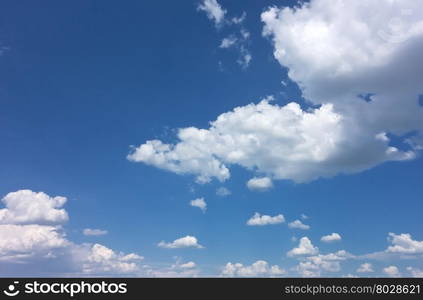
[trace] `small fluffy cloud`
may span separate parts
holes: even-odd
[[[299,229],[306,230],[310,229],[310,226],[302,223],[300,220],[296,220],[294,221],[289,223],[288,226],[289,228],[294,229]]]
[[[395,266],[391,265],[392,266],[389,266],[383,269],[383,272],[387,275],[391,277],[399,277],[400,275],[399,269]]]
[[[234,36],[232,35],[222,40],[220,45],[219,48],[223,48],[223,49],[232,47],[233,46],[237,43],[237,38]]]
[[[204,248],[203,246],[199,244],[197,238],[189,235],[184,237],[177,239],[172,242],[167,243],[163,241],[161,241],[158,245],[159,247],[164,248],[174,249],[177,248]]]
[[[199,5],[197,9],[205,12],[207,16],[210,20],[214,21],[215,25],[218,26],[222,25],[224,23],[225,19],[226,10],[216,1],[218,0],[203,0]]]
[[[328,243],[332,242],[339,241],[341,240],[341,236],[337,233],[331,233],[333,234],[323,236],[321,237],[321,241],[324,242]]]
[[[231,194],[231,191],[228,189],[224,187],[221,187],[216,190],[216,195],[223,197],[228,196]]]
[[[279,224],[285,222],[285,217],[281,214],[274,216],[273,217],[268,215],[259,215],[261,214],[256,212],[247,222],[247,225],[254,226],[259,226],[270,225]]]
[[[186,263],[180,264],[180,268],[187,269],[195,268],[196,266],[195,262],[193,262],[191,261]]]
[[[235,24],[239,24],[243,23],[247,15],[245,11],[240,15],[242,16],[238,17],[233,17],[231,20],[232,23]]]
[[[247,181],[247,186],[250,190],[254,190],[263,191],[270,189],[273,185],[271,178],[266,177],[257,178],[259,177],[255,177]]]
[[[61,196],[51,197],[42,192],[34,192],[30,190],[19,190],[19,191],[8,193],[2,200],[6,207],[6,208],[0,210],[0,224],[28,224],[32,223],[45,224],[65,223],[68,219],[68,215],[66,211],[61,208],[66,202],[66,198]]]
[[[315,255],[319,252],[318,248],[314,246],[308,237],[302,237],[299,242],[299,243],[298,247],[294,248],[287,253],[288,257],[307,255]]]
[[[228,262],[222,271],[221,275],[224,277],[244,277],[279,276],[283,275],[287,272],[285,270],[276,265],[270,266],[265,260],[259,260],[254,263],[250,265],[245,266],[240,263],[235,263],[235,264]]]
[[[197,199],[190,201],[190,205],[194,207],[197,207],[201,209],[204,214],[207,209],[207,205],[204,199],[205,198],[197,198]]]
[[[394,253],[407,254],[419,254],[423,253],[423,241],[421,241],[413,240],[410,234],[406,233],[404,233],[397,235],[393,233],[389,233],[388,239],[392,245],[387,248],[386,252]]]
[[[83,234],[87,236],[98,236],[105,235],[109,232],[107,230],[95,229],[94,229],[87,228],[83,230]]]
[[[244,46],[241,46],[240,49],[240,56],[237,61],[237,62],[241,67],[245,69],[248,68],[252,59],[252,55],[250,51]]]
[[[364,263],[360,265],[359,268],[357,268],[356,272],[359,273],[367,273],[374,272],[373,267],[371,263]]]

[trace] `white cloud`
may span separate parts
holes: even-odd
[[[286,271],[275,264],[271,266],[265,260],[259,260],[248,266],[244,266],[243,264],[239,263],[235,263],[235,264],[228,262],[222,271],[221,275],[225,277],[244,277],[277,276],[285,275]]]
[[[390,133],[401,136],[416,129],[421,136],[422,128],[423,109],[418,105],[417,96],[423,92],[423,65],[417,62],[423,47],[423,2],[410,0],[399,1],[383,0],[338,1],[324,0],[314,0],[303,4],[298,8],[270,8],[260,15],[264,24],[264,35],[271,37],[274,47],[274,55],[281,65],[289,69],[288,74],[290,79],[298,84],[305,98],[316,105],[332,103],[334,112],[340,115],[342,128],[340,138],[333,139],[335,149],[326,160],[331,166],[325,164],[326,169],[331,169],[334,173],[351,173],[367,169],[386,161],[413,159],[416,155],[417,145],[412,149],[401,150],[392,146],[388,137],[384,139],[379,139],[381,133]],[[373,93],[370,101],[365,101],[358,96]],[[405,15],[403,10],[409,10],[411,14]],[[335,145],[343,145],[342,150]],[[391,40],[404,41],[398,43]],[[419,138],[413,138],[417,143]]]
[[[122,261],[131,261],[142,260],[145,258],[139,255],[134,253],[129,253],[131,254],[120,254],[119,256],[119,260]]]
[[[189,261],[191,262],[184,263],[180,265],[180,268],[187,269],[195,268],[196,266],[195,262]]]
[[[161,241],[158,245],[159,247],[164,248],[168,248],[172,249],[177,248],[187,248],[191,247],[194,248],[204,248],[203,246],[199,244],[197,239],[196,237],[187,235],[187,236],[177,239],[172,242],[168,243]]]
[[[259,103],[235,108],[233,111],[221,114],[208,130],[192,127],[180,129],[178,135],[179,141],[176,145],[164,144],[158,140],[148,141],[136,148],[128,156],[129,161],[140,162],[180,174],[196,174],[198,182],[208,182],[214,177],[223,182],[231,176],[227,165],[232,164],[240,165],[248,169],[254,169],[276,179],[289,179],[299,182],[305,182],[321,177],[328,177],[337,174],[339,170],[338,165],[342,160],[339,155],[344,155],[346,150],[350,149],[349,140],[345,134],[341,116],[333,111],[333,105],[326,104],[317,109],[304,111],[295,103],[291,103],[284,106],[273,105],[269,103],[273,98],[267,98]],[[348,161],[359,155],[354,149]],[[381,147],[385,147],[386,142],[375,140]],[[357,168],[353,166],[348,170],[354,172]]]
[[[294,221],[289,223],[288,226],[290,228],[295,229],[299,229],[306,230],[310,229],[310,226],[302,223],[300,220],[296,220]]]
[[[83,234],[87,236],[98,236],[105,235],[109,232],[107,230],[95,229],[94,229],[87,228],[83,230]]]
[[[2,200],[6,207],[6,208],[0,210],[0,224],[28,224],[32,223],[45,224],[49,224],[62,223],[68,221],[68,215],[65,210],[60,208],[65,204],[67,199],[64,197],[59,196],[55,197],[51,197],[41,191],[37,193],[30,190],[19,190],[19,191],[8,193]]]
[[[386,252],[394,253],[407,254],[418,254],[423,253],[423,241],[419,241],[413,240],[410,234],[406,233],[404,233],[397,235],[393,233],[389,233],[388,239],[392,245],[387,248]]]
[[[243,23],[246,18],[247,15],[245,11],[240,15],[242,16],[238,17],[233,17],[231,20],[231,21],[233,24],[237,24],[238,25]]]
[[[263,177],[259,178],[257,177],[255,177],[247,181],[247,186],[250,190],[254,190],[263,191],[267,190],[273,187],[273,184],[271,179],[267,177]]]
[[[278,224],[285,222],[285,217],[281,214],[277,215],[272,217],[273,216],[264,215],[260,215],[260,213],[256,213],[247,221],[247,225],[254,226],[260,226]]]
[[[224,187],[221,187],[216,190],[216,195],[223,197],[228,196],[231,194],[231,191]]]
[[[136,162],[141,162],[180,174],[190,173],[197,174],[197,182],[202,183],[209,182],[213,176],[223,182],[230,177],[229,171],[225,165],[210,154],[209,151],[197,144],[201,141],[203,135],[208,132],[194,128],[187,128],[179,130],[179,134],[180,139],[186,139],[188,143],[180,143],[176,145],[163,144],[160,140],[153,140],[149,141],[135,149],[132,153],[128,155],[128,160]]]
[[[234,36],[232,35],[222,40],[220,45],[219,48],[229,48],[233,46],[237,43],[237,38]]]
[[[315,255],[319,252],[318,248],[314,246],[308,237],[302,237],[300,240],[298,247],[294,248],[287,253],[289,257],[305,255]]]
[[[204,199],[205,198],[197,198],[197,199],[190,201],[190,205],[194,207],[197,207],[201,209],[204,214],[207,209],[207,205]]]
[[[243,28],[241,28],[240,33],[244,41],[247,41],[250,37],[250,32],[247,30]]]
[[[410,271],[411,276],[414,277],[419,278],[423,278],[423,270],[416,268],[412,267],[408,267],[406,268],[409,273]]]
[[[374,272],[373,267],[371,263],[364,263],[360,265],[359,268],[357,268],[356,272],[359,273],[367,273]]]
[[[243,45],[241,45],[240,50],[240,56],[237,61],[237,62],[241,67],[245,69],[249,67],[250,64],[252,59],[252,55],[250,51]],[[247,38],[249,35],[248,33]]]
[[[399,269],[395,266],[391,265],[392,266],[389,266],[383,269],[383,272],[389,276],[392,277],[399,277],[400,275]]]
[[[301,219],[305,220],[309,218],[307,215],[303,214],[301,214]]]
[[[210,20],[213,20],[216,26],[220,26],[224,23],[225,19],[226,10],[216,1],[218,0],[203,0],[201,4],[198,6],[198,10],[200,10],[206,12],[207,16]]]
[[[324,242],[331,243],[329,242],[339,241],[341,240],[341,236],[337,233],[331,233],[333,234],[323,236],[321,237],[321,241]]]

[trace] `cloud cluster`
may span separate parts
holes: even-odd
[[[139,267],[136,262],[141,260],[144,258],[134,253],[125,255],[121,253],[117,253],[111,249],[99,244],[95,244],[89,249],[89,253],[83,264],[83,273],[88,274],[100,274],[115,273],[132,274],[139,270]]]
[[[273,217],[268,215],[259,215],[261,214],[256,212],[247,222],[247,225],[254,226],[259,226],[270,225],[279,224],[285,222],[285,217],[281,214],[274,216]]]
[[[197,265],[194,261],[182,262],[182,259],[179,257],[174,257],[175,261],[171,266],[167,267],[160,266],[159,268],[154,268],[150,266],[147,266],[146,275],[153,277],[173,277],[171,278],[180,277],[197,277],[200,272]]]
[[[261,18],[264,23],[264,34],[272,39],[275,57],[281,65],[288,68],[290,79],[298,84],[304,96],[315,108],[302,109],[297,103],[290,103],[284,106],[273,105],[268,100],[236,108],[232,111],[222,114],[206,129],[191,127],[179,129],[177,144],[167,144],[157,140],[148,141],[134,150],[128,157],[132,161],[141,162],[180,174],[195,174],[199,182],[207,182],[213,177],[223,181],[230,177],[229,165],[236,164],[274,179],[287,179],[299,182],[307,182],[318,178],[359,172],[388,161],[401,161],[413,159],[422,147],[423,109],[418,102],[418,95],[423,93],[423,64],[416,63],[423,48],[423,2],[407,0],[401,2],[401,8],[409,9],[413,14],[403,16],[400,9],[394,9],[390,0],[348,1],[313,0],[296,8],[270,8],[261,14]],[[382,37],[380,32],[387,28],[387,20],[402,20],[404,29],[402,43],[395,43]],[[392,145],[392,135],[398,136],[400,146]]]
[[[304,277],[317,277],[328,272],[337,272],[341,271],[341,262],[352,259],[357,260],[372,260],[389,261],[412,260],[410,259],[420,260],[423,250],[421,247],[422,241],[413,240],[410,234],[406,233],[399,234],[389,233],[388,240],[391,244],[386,250],[378,252],[362,255],[354,255],[344,250],[340,250],[336,252],[325,254],[319,253],[319,249],[312,244],[311,240],[307,237],[301,238],[298,246],[287,252],[288,257],[298,258],[299,264],[292,268],[295,272]],[[393,277],[400,277],[401,273],[398,267],[391,265],[382,269],[383,274]],[[375,270],[371,262],[363,262],[356,270],[357,273],[374,273]],[[421,277],[420,269],[413,267],[407,267],[406,269],[411,276],[416,277]]]
[[[294,268],[298,273],[304,277],[316,277],[321,276],[321,272],[339,272],[341,269],[340,262],[348,259],[354,257],[344,250],[340,250],[334,253],[324,254],[319,254],[306,257],[301,259],[302,261]]]
[[[332,253],[324,254],[319,253],[319,249],[312,244],[311,240],[307,236],[300,239],[298,246],[287,252],[287,257],[296,257],[299,261],[298,265],[293,268],[298,274],[304,277],[318,277],[322,275],[322,272],[338,272],[342,269],[340,263],[345,260],[355,258],[355,256],[351,254],[344,250],[340,250],[336,252]]]
[[[143,258],[134,253],[126,254],[116,252],[102,245],[78,244],[68,240],[61,225],[68,220],[68,214],[62,207],[66,201],[66,197],[52,197],[42,192],[34,192],[30,190],[21,190],[7,194],[3,199],[6,208],[0,210],[0,265],[4,268],[10,265],[22,265],[26,266],[23,274],[27,275],[32,268],[40,274],[40,270],[50,276],[57,274],[74,274],[78,275],[87,274],[134,274],[138,269],[136,262]],[[98,233],[94,229],[84,233]],[[20,275],[15,271],[10,271],[15,275]]]
[[[218,0],[204,0],[199,4],[197,9],[205,12],[208,18],[214,22],[216,26],[221,26],[225,20],[225,14],[227,13],[225,9],[216,1]]]
[[[233,33],[222,39],[219,48],[224,49],[235,48],[239,52],[239,56],[237,62],[241,67],[245,69],[249,66],[252,59],[252,56],[248,46],[250,41],[250,32],[244,28],[243,23],[246,17],[246,13],[244,11],[240,17],[225,18],[227,11],[215,0],[204,0],[198,5],[198,10],[206,12],[209,19],[214,21],[216,27],[219,28],[226,24],[227,25],[235,25],[239,30]]]
[[[240,263],[234,263],[228,262],[223,269],[220,276],[227,277],[260,277],[279,276],[283,275],[287,272],[285,270],[276,265],[270,266],[267,261],[262,260],[258,260],[252,264],[245,266]]]
[[[393,233],[389,233],[388,239],[392,245],[392,246],[387,247],[386,252],[390,253],[411,254],[423,254],[423,241],[421,241],[413,240],[411,235],[407,233],[404,233],[397,235]]]

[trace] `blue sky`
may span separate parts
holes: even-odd
[[[393,10],[386,1],[366,3],[378,14],[372,18],[364,15],[361,7],[346,2],[338,19],[332,15],[328,0],[316,0],[299,9],[303,15],[281,7],[292,7],[297,1],[185,1],[167,3],[131,1],[118,4],[114,1],[48,1],[41,6],[29,1],[4,1],[0,10],[0,42],[3,50],[0,59],[0,138],[0,191],[4,207],[16,215],[7,218],[0,212],[0,234],[5,241],[14,229],[23,244],[26,230],[50,228],[59,242],[50,248],[31,245],[28,249],[0,246],[3,275],[63,275],[67,274],[141,276],[382,276],[421,276],[423,268],[422,193],[422,108],[418,101],[422,85],[423,66],[420,59],[423,35],[416,22],[422,18],[420,4],[404,1],[402,10]],[[192,139],[178,136],[178,129],[189,127],[208,130],[212,121],[237,107],[242,109],[232,115],[234,123],[223,121],[207,132],[210,136],[199,142],[200,131],[194,130]],[[187,147],[184,151],[170,150],[162,163],[156,159],[165,152],[157,148],[151,157],[141,148],[151,140]],[[25,210],[20,205],[24,198],[56,211],[65,208],[69,219],[49,218],[35,207]],[[283,215],[284,223],[248,227],[247,222],[256,212],[270,216]],[[341,18],[369,25],[369,32],[350,30],[343,41],[330,27],[332,21],[342,33],[352,26],[339,24]],[[160,241],[168,243],[187,236],[195,237],[203,249],[188,244],[169,249],[157,246]],[[319,252],[289,256],[290,249],[301,248],[300,239],[306,237]],[[223,178],[208,170],[214,159],[227,168],[231,176]],[[252,177],[271,179],[272,187],[246,186]],[[396,18],[400,12],[405,27],[388,27],[380,19]],[[248,104],[265,121],[248,123]],[[218,20],[211,10],[198,9],[207,2],[225,15]],[[204,212],[188,202],[202,197],[208,205]],[[325,244],[320,237],[338,232],[342,239]],[[67,204],[51,207],[54,196],[67,197]],[[288,227],[296,219],[311,227],[307,230]],[[297,120],[285,106],[291,102],[298,103]],[[245,136],[255,138],[258,146],[254,149],[242,142]],[[102,235],[83,235],[86,228],[108,231]],[[220,47],[223,39],[236,37],[236,42],[228,48]],[[358,93],[375,93],[369,103],[359,99]],[[371,264],[372,272],[356,272],[363,263]],[[218,196],[216,190],[223,186],[231,195]],[[67,262],[76,262],[83,267],[67,270]],[[223,136],[233,139],[234,144],[213,140]],[[124,256],[133,252],[144,258],[129,259]],[[324,256],[331,253],[338,256],[332,260]],[[190,164],[198,159],[198,169]],[[139,153],[133,160],[126,156]],[[199,183],[198,176],[208,178]],[[315,117],[316,123],[306,123]]]

